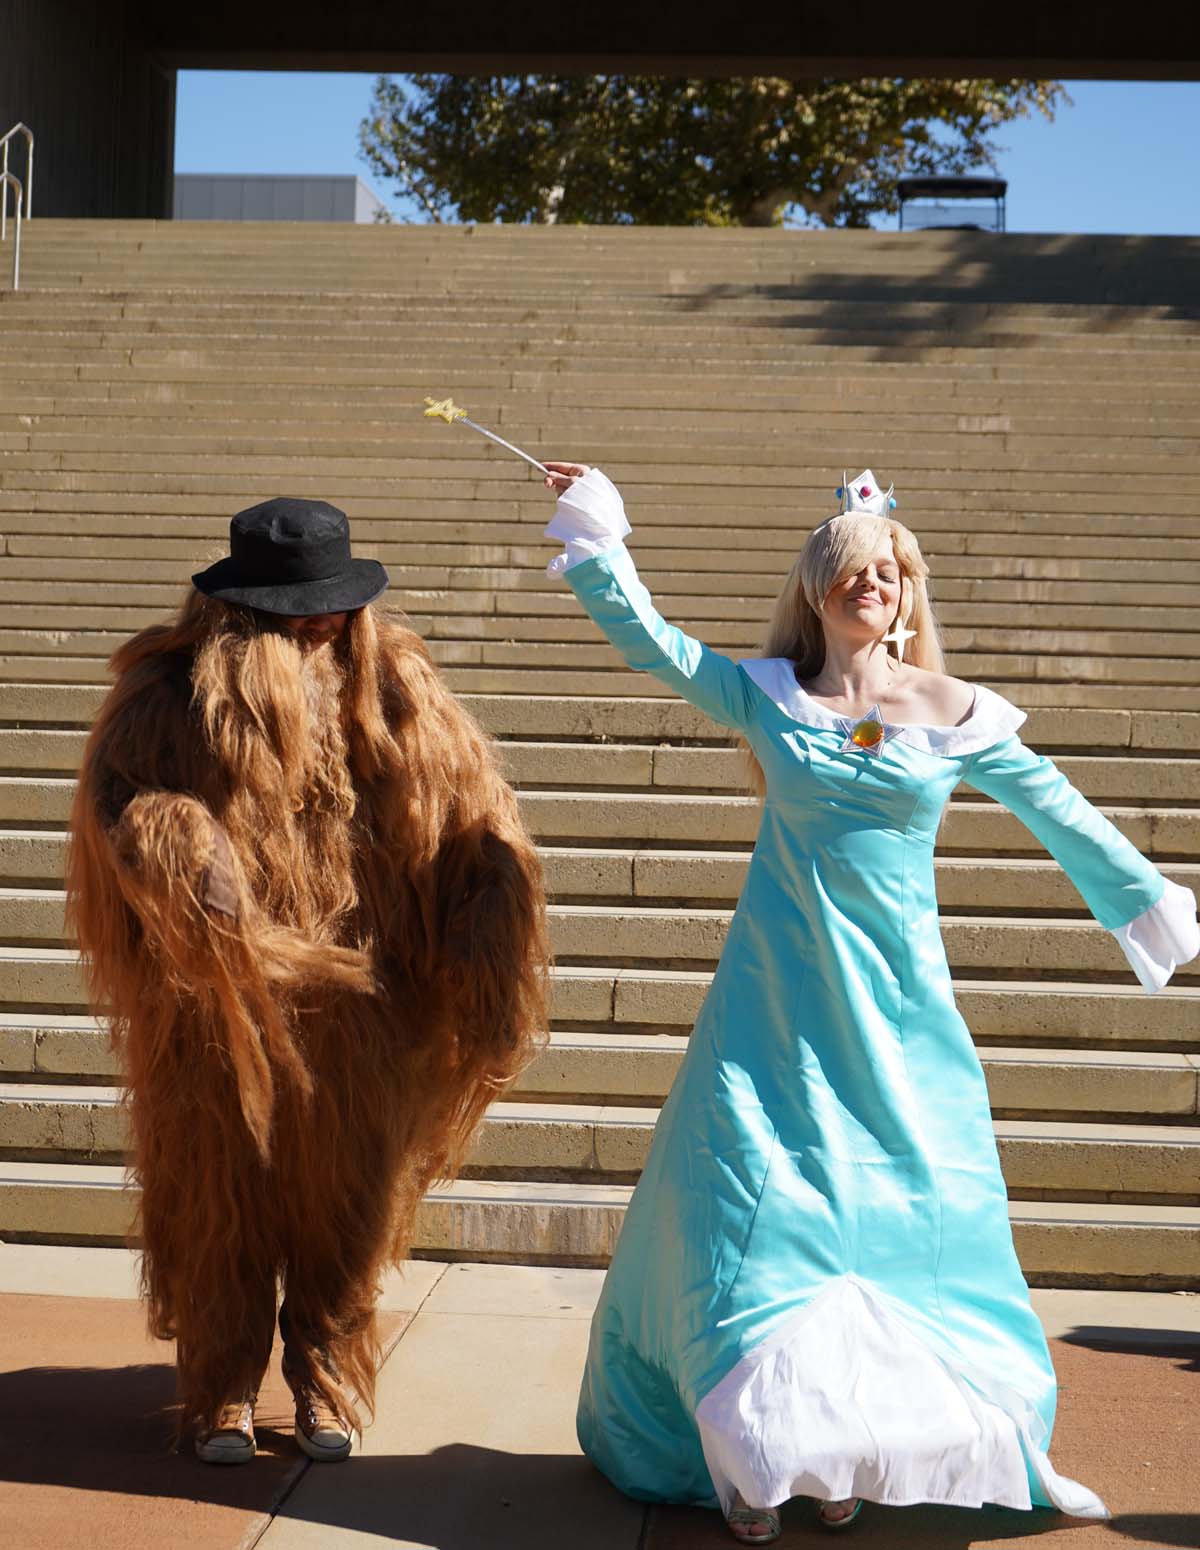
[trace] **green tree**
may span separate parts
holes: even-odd
[[[1050,119],[1066,92],[1060,83],[1034,80],[868,80],[796,82],[767,76],[719,81],[644,76],[463,76],[419,74],[400,79],[379,76],[359,135],[363,155],[378,176],[395,180],[398,193],[416,200],[432,220],[764,226],[783,224],[866,226],[872,215],[897,210],[897,178],[995,167],[996,134],[1003,124],[1036,112]]]

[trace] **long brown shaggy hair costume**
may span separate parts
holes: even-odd
[[[112,657],[117,680],[89,737],[73,812],[67,880],[69,916],[84,956],[94,1005],[107,1014],[124,1061],[142,1202],[143,1282],[153,1333],[177,1341],[182,1418],[208,1423],[222,1403],[255,1389],[271,1346],[278,1281],[286,1285],[287,1359],[294,1375],[311,1384],[357,1428],[355,1397],[371,1413],[378,1353],[372,1313],[383,1267],[406,1252],[416,1205],[431,1179],[453,1175],[486,1107],[527,1062],[544,1025],[548,950],[540,866],[486,738],[443,685],[419,636],[367,608],[349,616],[341,639],[310,654],[268,618],[191,593],[175,622],[142,631]],[[205,904],[206,876],[219,864],[237,896],[232,915]]]

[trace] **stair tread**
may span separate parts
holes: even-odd
[[[460,1180],[437,1187],[425,1197],[429,1201],[561,1206],[590,1205],[625,1205],[632,1194],[632,1186],[591,1182],[561,1183],[514,1180]],[[1200,1207],[1181,1205],[1135,1205],[1062,1201],[1013,1201],[1009,1203],[1010,1220],[1018,1221],[1122,1227],[1142,1225],[1195,1232],[1200,1226]],[[119,1192],[129,1188],[125,1170],[119,1166],[0,1162],[0,1186],[62,1186]]]
[[[1034,1141],[1078,1140],[1092,1143],[1200,1147],[1200,1122],[1194,1127],[1025,1119],[993,1121],[994,1129],[1000,1138]],[[500,1100],[490,1105],[484,1122],[525,1123],[546,1126],[630,1126],[652,1130],[661,1111],[652,1107],[578,1102],[564,1103]],[[122,1089],[113,1086],[49,1085],[0,1083],[0,1105],[16,1103],[71,1106],[116,1107],[122,1102]]]

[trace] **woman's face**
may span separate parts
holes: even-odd
[[[896,617],[901,599],[901,572],[889,537],[860,570],[839,580],[828,593],[822,606],[821,617],[824,629],[850,642],[866,643],[887,633]]]
[[[343,634],[348,616],[347,612],[300,616],[278,616],[278,622],[295,637],[302,651],[306,654],[340,638]]]

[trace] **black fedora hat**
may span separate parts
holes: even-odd
[[[208,596],[275,614],[297,616],[352,611],[374,601],[388,588],[388,573],[378,561],[351,557],[349,523],[345,513],[325,501],[278,497],[237,513],[230,523],[230,554],[191,578],[197,589]]]

